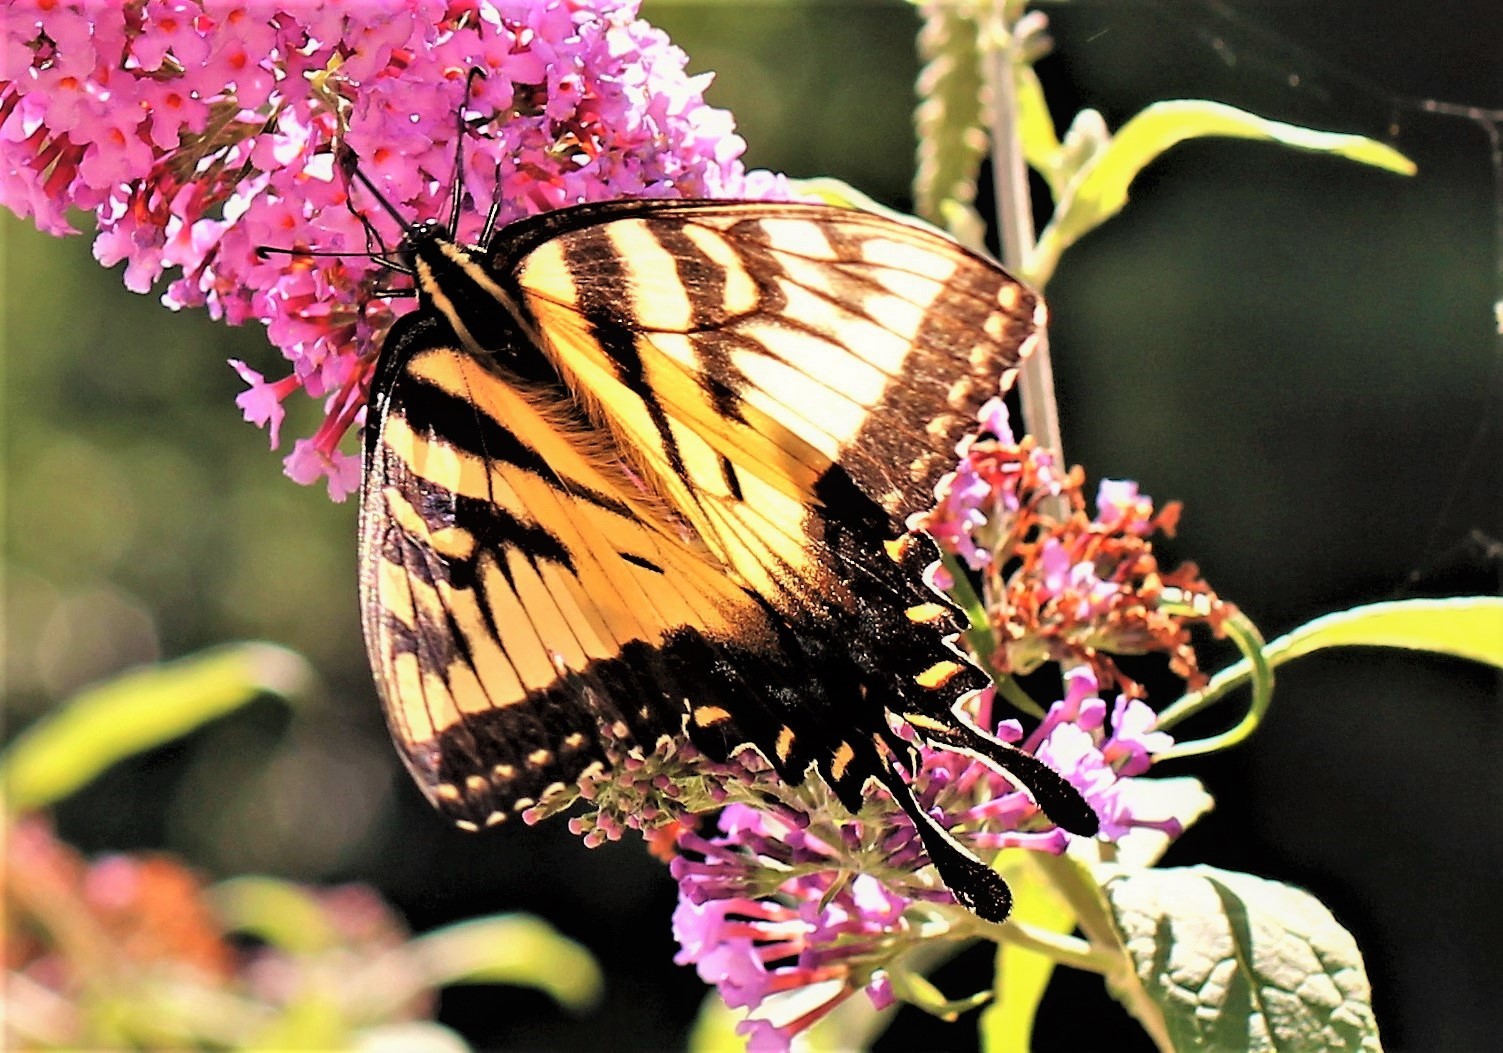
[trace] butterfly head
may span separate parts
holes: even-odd
[[[407,268],[411,270],[418,284],[420,294],[428,291],[431,287],[431,277],[435,270],[443,268],[442,259],[447,255],[446,248],[456,245],[448,228],[437,219],[428,219],[407,225],[393,255]]]
[[[420,309],[432,318],[441,316],[458,340],[473,354],[491,356],[517,348],[516,329],[522,316],[505,275],[490,263],[485,250],[457,242],[450,226],[438,220],[430,219],[407,225],[395,254],[403,270],[411,274]]]

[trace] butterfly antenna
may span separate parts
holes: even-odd
[[[351,196],[346,194],[346,201],[348,209],[360,224],[364,233],[368,252],[373,244],[379,248],[379,256],[389,256],[389,250],[384,239],[368,216],[363,210],[355,208]]]
[[[495,232],[501,205],[501,187],[502,179],[500,162],[498,161],[495,167],[496,176],[491,198],[491,203],[478,243],[482,247],[488,246]]]
[[[448,225],[450,236],[457,236],[462,207],[463,191],[463,149],[466,130],[465,113],[468,108],[475,80],[486,76],[485,72],[477,67],[471,67],[466,78],[463,100],[457,112],[456,147],[451,179],[450,210]]]

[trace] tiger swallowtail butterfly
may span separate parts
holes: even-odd
[[[976,729],[955,708],[989,681],[955,646],[960,613],[921,578],[938,553],[929,537],[906,532],[908,516],[926,509],[982,404],[1006,386],[1043,326],[1043,305],[1023,283],[937,233],[868,213],[815,204],[702,200],[622,200],[571,207],[514,222],[476,248],[462,245],[437,221],[409,226],[396,254],[414,278],[419,306],[392,325],[376,362],[365,423],[359,551],[364,636],[391,732],[412,775],[440,811],[468,830],[494,825],[538,802],[566,796],[605,753],[683,735],[714,761],[753,746],[791,784],[815,771],[853,813],[872,784],[884,785],[914,822],[943,881],[977,915],[1000,921],[1011,907],[1008,886],[919,806],[898,767],[912,768],[912,746],[892,730],[896,718],[930,744],[987,758],[1023,783],[1054,822],[1076,834],[1095,834],[1098,820],[1079,792],[1043,762]]]

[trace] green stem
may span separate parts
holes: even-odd
[[[947,594],[961,609],[970,624],[965,633],[966,640],[981,667],[991,675],[992,659],[996,646],[996,641],[991,629],[989,616],[984,603],[970,581],[968,568],[958,556],[950,553],[943,553],[941,560],[953,583]]]
[[[1054,932],[1013,919],[1002,929],[1001,940],[1042,954],[1057,964],[1101,975],[1105,975],[1117,966],[1118,958],[1109,951],[1093,948],[1087,941],[1074,936]]]
[[[1016,709],[1036,719],[1043,719],[1045,711],[1029,694],[1020,687],[1015,679],[1009,675],[1000,677],[993,676],[993,681],[999,694]]]
[[[1015,273],[1025,274],[1036,240],[1028,170],[1021,137],[1021,118],[1016,79],[1016,67],[1024,60],[1021,35],[1014,31],[1023,5],[1009,4],[994,15],[982,36],[992,96],[991,150],[994,194],[1003,267]],[[1022,364],[1017,381],[1025,431],[1033,436],[1040,446],[1053,452],[1061,464],[1065,463],[1058,403],[1055,391],[1047,331],[1041,331],[1031,356]],[[1049,497],[1044,511],[1063,519],[1069,514],[1062,497]]]
[[[1238,745],[1255,731],[1269,708],[1274,684],[1274,675],[1265,653],[1266,642],[1252,621],[1239,611],[1225,621],[1225,631],[1243,653],[1251,679],[1252,702],[1247,713],[1237,725],[1225,732],[1203,739],[1180,742],[1155,757],[1155,762],[1219,751]],[[1206,709],[1240,684],[1247,674],[1239,672],[1236,676],[1217,675],[1200,691],[1188,693],[1160,714],[1157,727],[1165,730]],[[1194,614],[1194,610],[1187,605],[1185,613]]]

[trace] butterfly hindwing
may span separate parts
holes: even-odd
[[[368,434],[361,521],[362,599],[366,633],[393,733],[419,781],[438,804],[467,824],[491,823],[557,789],[571,786],[585,768],[602,757],[601,734],[651,739],[677,729],[679,702],[664,702],[663,677],[650,658],[671,629],[690,623],[729,634],[725,619],[750,600],[727,589],[723,575],[696,554],[666,541],[651,503],[634,499],[630,482],[591,458],[588,431],[560,415],[558,399],[493,371],[485,360],[464,351],[442,316],[415,315],[390,337]]]

